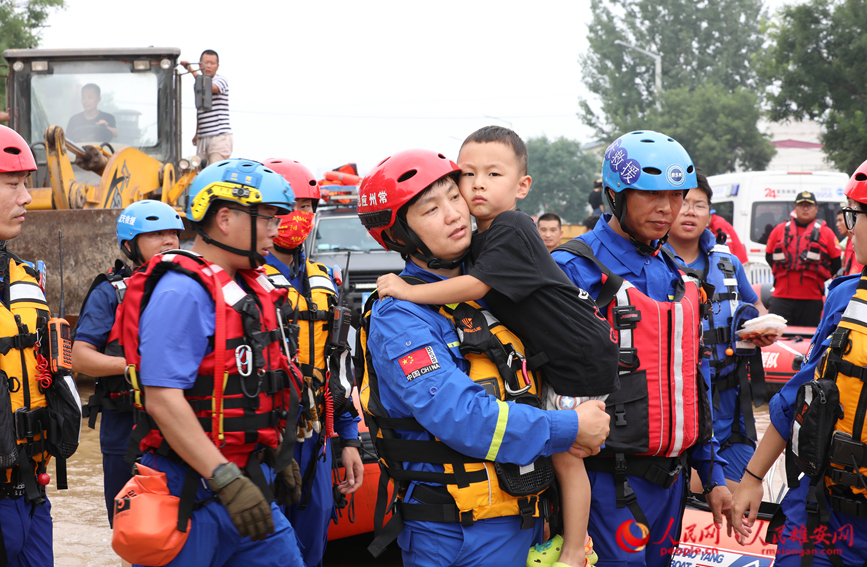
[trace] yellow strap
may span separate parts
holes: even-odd
[[[497,402],[499,410],[498,418],[493,437],[487,454],[484,460],[494,461],[497,456],[504,437],[508,421],[509,407],[507,403],[498,400]]]

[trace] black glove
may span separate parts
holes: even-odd
[[[215,490],[229,514],[234,525],[242,537],[249,537],[254,541],[264,540],[267,536],[274,532],[274,526],[270,506],[259,489],[247,477],[239,476],[220,489]]]

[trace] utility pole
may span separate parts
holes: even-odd
[[[661,56],[659,55],[620,40],[616,40],[615,43],[617,44],[636,51],[654,59],[655,63],[655,96],[657,109],[661,111],[661,99],[662,89],[661,74],[662,70],[661,63]]]

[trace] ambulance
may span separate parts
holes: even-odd
[[[839,238],[836,228],[836,212],[845,201],[844,190],[849,178],[845,173],[828,171],[810,172],[761,171],[723,174],[707,177],[713,192],[713,210],[731,223],[746,248],[749,262],[744,266],[751,283],[773,283],[771,271],[765,259],[765,250],[768,238],[773,228],[788,219],[794,208],[795,195],[804,191],[812,192],[818,201],[819,209],[817,218],[824,220]]]

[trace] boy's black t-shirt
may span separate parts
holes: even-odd
[[[506,211],[496,217],[487,231],[473,234],[471,253],[474,264],[468,273],[493,288],[484,298],[495,316],[521,339],[532,355],[544,351],[549,361],[541,368],[543,377],[557,394],[577,397],[610,394],[619,388],[618,368],[619,348],[614,340],[611,327],[598,311],[592,297],[572,283],[553,259],[544,244],[531,218],[519,211]]]

